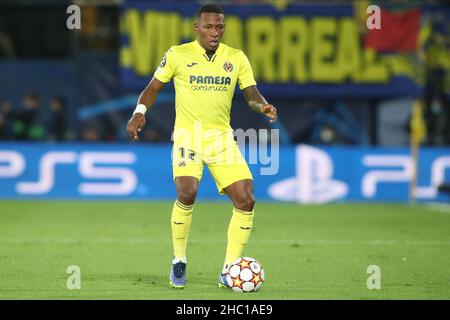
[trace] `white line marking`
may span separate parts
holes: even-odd
[[[306,246],[311,245],[325,246],[342,245],[367,245],[371,246],[396,245],[415,245],[446,246],[450,245],[450,240],[331,240],[300,239],[258,240],[250,240],[250,244],[259,245],[302,245]],[[7,244],[64,244],[71,245],[104,244],[110,245],[121,244],[129,245],[138,244],[171,244],[171,239],[166,240],[147,238],[101,238],[83,239],[61,238],[0,238],[0,243]],[[189,242],[192,244],[225,244],[226,240],[215,239],[207,240],[193,240]]]
[[[442,203],[439,203],[433,202],[426,205],[425,208],[431,211],[439,212],[443,213],[450,214],[450,205]]]

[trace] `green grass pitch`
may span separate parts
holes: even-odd
[[[247,294],[234,293],[217,287],[217,278],[223,262],[226,243],[226,234],[232,207],[228,202],[198,202],[195,208],[188,248],[188,285],[182,290],[170,288],[168,281],[172,252],[170,230],[171,202],[138,202],[0,201],[0,299],[450,299],[450,213],[430,210],[424,206],[365,204],[337,204],[310,206],[259,202],[256,207],[254,229],[244,254],[259,259],[265,268],[266,281],[260,292]],[[66,286],[67,277],[66,270],[69,265],[78,265],[81,270],[81,290],[69,290]],[[381,271],[381,289],[368,290],[368,265],[378,265]]]

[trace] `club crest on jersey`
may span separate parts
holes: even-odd
[[[224,70],[227,72],[231,72],[233,69],[233,65],[229,62],[225,62],[223,66]]]

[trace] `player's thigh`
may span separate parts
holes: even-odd
[[[227,141],[224,148],[217,151],[214,157],[208,158],[209,162],[207,162],[208,167],[215,181],[220,194],[225,194],[224,189],[236,182],[242,180],[254,180],[248,166],[238,147],[237,143],[232,139]]]
[[[239,181],[247,180],[252,182],[253,177],[245,161],[241,162],[232,164],[219,164],[209,165],[208,168],[216,183],[218,190],[220,194],[225,194],[225,189]]]
[[[200,181],[202,177],[203,171],[203,163],[200,155],[188,148],[182,145],[174,144],[172,151],[172,160],[173,178],[180,177],[195,177]]]
[[[201,180],[203,172],[203,162],[197,157],[196,153],[187,148],[178,145],[174,145],[172,155],[172,163],[173,175],[179,200],[184,204],[189,205],[193,203],[197,193],[199,181]]]

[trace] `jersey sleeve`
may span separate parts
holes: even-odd
[[[169,82],[174,75],[176,70],[176,64],[175,53],[171,47],[164,55],[162,60],[160,64],[156,70],[154,74],[154,77],[158,80],[165,83]]]
[[[251,65],[246,55],[242,52],[241,53],[241,61],[238,76],[238,83],[240,90],[242,90],[250,86],[256,85],[256,81],[255,81]]]

